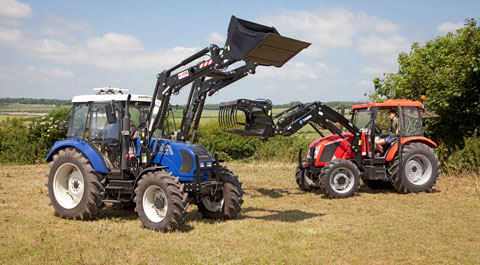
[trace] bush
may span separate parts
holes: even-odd
[[[476,131],[473,136],[464,138],[464,142],[465,144],[463,149],[457,148],[453,150],[449,150],[445,145],[441,145],[437,150],[437,154],[441,162],[443,170],[448,172],[461,173],[465,172],[467,173],[472,171],[480,173],[480,135],[479,137]]]
[[[290,137],[276,136],[268,139],[260,138],[248,138],[225,132],[219,127],[217,121],[211,121],[201,125],[196,135],[196,144],[204,147],[213,154],[217,153],[221,159],[228,160],[236,159],[257,160],[263,161],[274,160],[285,162],[292,162],[297,161],[299,148],[303,148],[305,150],[314,139],[311,139],[295,135]]]
[[[65,131],[57,128],[57,125],[69,109],[63,108],[53,110],[45,117],[35,119],[27,125],[23,118],[14,118],[8,121],[5,121],[0,124],[0,164],[32,164],[44,162],[46,156],[55,142],[65,137]]]

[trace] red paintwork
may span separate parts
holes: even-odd
[[[314,148],[320,146],[319,152],[316,158],[315,162],[315,166],[323,166],[331,160],[322,162],[318,162],[323,152],[325,147],[332,143],[340,141],[340,144],[334,154],[337,159],[341,158],[345,159],[354,158],[354,153],[349,147],[349,143],[351,143],[353,139],[353,134],[349,133],[343,133],[344,141],[340,136],[336,135],[331,135],[317,140],[313,142],[310,146],[310,148]],[[306,165],[309,165],[308,160]]]
[[[422,102],[417,101],[413,101],[405,99],[394,99],[396,100],[391,100],[379,103],[370,103],[366,104],[356,105],[352,107],[352,110],[358,109],[362,109],[374,107],[389,107],[406,106],[418,107],[422,108],[423,106]]]
[[[433,141],[425,137],[415,136],[411,137],[406,137],[401,139],[403,145],[404,144],[410,142],[420,142],[425,144],[432,148],[436,148],[437,146],[437,144]],[[398,142],[396,142],[389,151],[386,157],[386,161],[391,161],[394,157],[397,152],[398,148]]]

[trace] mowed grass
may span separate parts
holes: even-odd
[[[0,168],[0,264],[24,264],[31,263],[54,264],[112,264],[116,263],[141,264],[279,264],[318,264],[325,263],[348,264],[419,264],[433,263],[476,264],[480,261],[480,178],[461,178],[442,176],[435,192],[403,195],[390,191],[371,191],[363,186],[357,196],[348,199],[332,200],[325,199],[322,194],[301,192],[296,186],[293,176],[295,164],[259,163],[248,164],[236,162],[227,164],[241,179],[245,192],[242,212],[236,220],[216,221],[202,219],[195,206],[190,206],[186,223],[179,231],[165,234],[141,228],[141,224],[134,213],[106,208],[95,221],[73,221],[55,217],[46,195],[46,165],[30,166],[5,166]]]

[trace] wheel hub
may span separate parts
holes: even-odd
[[[161,197],[157,195],[154,200],[154,207],[159,210],[163,209],[165,206],[165,200]]]
[[[353,187],[354,185],[354,179],[353,174],[349,169],[345,168],[338,168],[331,174],[333,175],[331,179],[331,187],[336,191],[334,192],[343,193],[349,192]]]
[[[418,185],[422,185],[426,183],[430,178],[432,174],[432,165],[429,159],[425,156],[421,154],[416,154],[409,158],[405,165],[405,174],[408,180],[413,184]]]
[[[159,186],[155,185],[150,185],[145,191],[143,197],[143,205],[144,211],[146,215],[149,220],[156,223],[162,221],[166,217],[168,209],[168,200],[165,193]]]
[[[57,202],[62,207],[66,209],[71,209],[75,207],[79,204],[83,197],[84,189],[84,179],[81,172],[77,166],[72,163],[64,163],[56,170],[53,182],[53,192]]]

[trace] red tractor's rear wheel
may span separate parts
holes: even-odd
[[[412,192],[416,193],[430,190],[435,185],[440,173],[440,164],[434,151],[428,146],[424,144],[416,142],[405,145],[402,151],[402,173],[400,170],[400,160],[397,154],[389,168],[389,172],[392,182],[392,184],[398,192],[404,193],[408,193]]]

